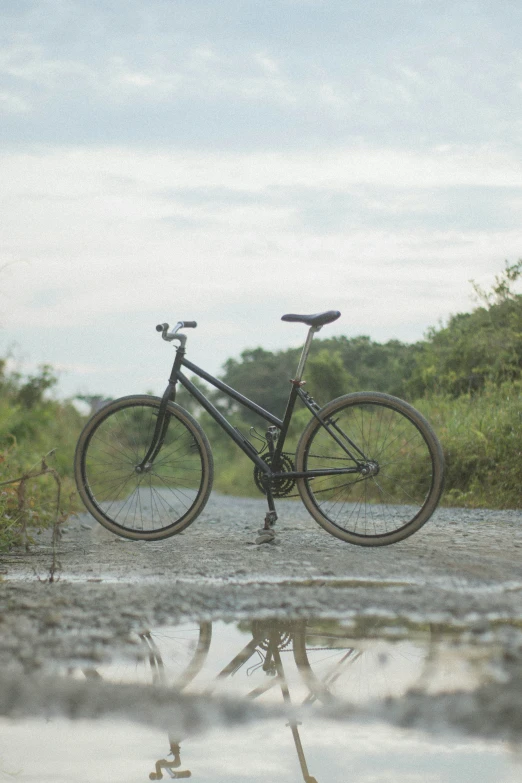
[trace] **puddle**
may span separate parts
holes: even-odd
[[[504,673],[498,669],[498,649],[456,641],[427,623],[407,623],[357,617],[348,625],[332,620],[205,622],[154,628],[136,635],[136,657],[107,664],[82,662],[50,669],[47,690],[39,688],[37,680],[28,683],[26,698],[10,692],[10,719],[0,718],[0,781],[115,783],[192,777],[195,781],[233,781],[241,783],[305,781],[309,783],[468,783],[514,783],[522,778],[522,767],[515,746],[503,741],[502,732],[492,741],[458,735],[439,713],[422,723],[409,714],[407,728],[386,720],[388,706],[407,702],[413,697],[434,700],[436,714],[445,698],[464,700],[489,684],[502,687]],[[62,714],[82,719],[68,721]]]
[[[288,577],[283,579],[279,576],[262,575],[255,578],[243,578],[234,576],[220,577],[198,576],[178,576],[173,582],[177,584],[189,584],[219,586],[227,585],[248,586],[274,585],[284,587],[323,587],[349,589],[399,589],[418,586],[419,582],[412,580],[403,580],[385,579],[381,580],[358,578],[342,578],[326,576],[304,578],[296,577]],[[133,578],[126,574],[120,577],[110,573],[101,572],[97,575],[89,578],[84,573],[76,574],[70,573],[60,574],[59,578],[62,583],[83,583],[101,582],[112,584],[122,583],[127,584],[138,584],[157,583],[157,576],[138,575]],[[25,583],[38,578],[46,580],[47,575],[39,575],[27,569],[8,573],[3,581]],[[516,590],[522,588],[506,586],[506,590]],[[123,543],[135,544],[137,542],[128,542]]]
[[[439,641],[428,624],[394,625],[389,621],[358,617],[351,625],[343,625],[334,620],[284,622],[271,620],[244,621],[239,623],[207,622],[162,627],[136,635],[141,660],[69,669],[68,674],[77,678],[93,677],[112,683],[152,684],[181,689],[186,693],[254,698],[263,695],[265,703],[281,703],[281,684],[284,680],[294,695],[293,704],[310,704],[314,702],[361,704],[402,695],[415,687],[430,693],[477,688],[487,677],[491,650],[455,648],[451,641]]]
[[[352,722],[348,725],[330,721],[304,721],[297,726],[271,719],[233,731],[218,727],[193,737],[169,737],[167,733],[127,722],[103,721],[97,724],[89,721],[69,722],[59,720],[43,723],[8,724],[0,719],[0,780],[15,780],[27,783],[144,783],[148,780],[191,778],[198,783],[292,783],[406,783],[515,783],[519,781],[522,768],[501,743],[482,743],[464,740],[432,738],[414,730],[401,730],[379,722],[368,725]]]

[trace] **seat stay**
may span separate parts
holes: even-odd
[[[306,393],[300,388],[296,390],[299,397],[315,418],[319,421],[321,425],[331,436],[340,447],[354,463],[360,466],[362,462],[368,462],[368,459],[358,446],[350,439],[336,423],[322,418],[320,414],[320,409],[313,405],[308,401]],[[362,460],[355,457],[349,449],[341,440],[333,430],[337,431],[342,438],[359,454]]]
[[[349,445],[357,451],[364,461],[368,462],[368,459],[364,453],[359,448],[339,426],[333,421],[327,421],[324,425],[329,432],[329,427],[331,427],[343,438],[349,443]]]

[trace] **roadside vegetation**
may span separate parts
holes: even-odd
[[[437,431],[444,449],[447,466],[445,503],[473,507],[514,508],[521,506],[522,466],[522,296],[514,290],[522,274],[522,261],[504,267],[489,292],[473,284],[477,305],[471,312],[453,315],[446,324],[431,328],[424,340],[409,345],[396,340],[378,343],[365,336],[349,338],[342,336],[315,340],[306,370],[307,387],[320,403],[355,390],[379,390],[402,397],[421,410]],[[41,469],[45,454],[45,465],[57,472],[61,480],[60,517],[77,504],[72,477],[72,461],[75,443],[84,420],[71,403],[48,398],[56,380],[50,367],[44,366],[32,377],[8,371],[6,359],[0,361],[0,549],[24,542],[39,529],[54,523],[57,518],[56,498],[57,488],[50,470],[25,482],[22,494],[21,482],[4,483]],[[261,347],[244,351],[238,359],[231,358],[225,363],[221,379],[278,415],[283,414],[289,388],[288,381],[298,362],[300,348],[270,353]],[[198,417],[211,442],[216,464],[215,488],[223,493],[245,495],[257,493],[253,483],[251,463],[221,431],[214,421],[180,390],[177,401]],[[206,389],[212,401],[261,451],[265,424],[216,391]],[[288,450],[295,446],[309,414],[304,410],[296,412]]]
[[[522,277],[522,261],[504,267],[489,292],[472,283],[477,306],[472,311],[451,316],[447,324],[431,328],[423,341],[408,345],[396,340],[378,344],[366,336],[315,339],[305,373],[307,387],[321,404],[341,394],[362,390],[382,391],[406,399],[423,412],[438,433],[445,452],[447,475],[444,503],[474,507],[512,508],[521,507],[522,465],[522,295],[515,292],[516,284]],[[230,359],[224,364],[223,380],[277,415],[283,414],[289,388],[288,381],[298,362],[300,349],[272,352],[257,348],[244,351],[238,359]],[[252,465],[222,433],[206,413],[201,414],[182,391],[179,401],[197,415],[209,436],[216,462],[216,487],[227,494],[252,494]],[[213,401],[254,444],[262,446],[249,432],[251,426],[262,435],[265,429],[262,421],[250,413],[244,414],[220,393],[209,391]],[[293,445],[309,417],[304,409],[294,418]]]
[[[16,544],[28,544],[40,530],[59,522],[77,504],[72,477],[72,453],[83,419],[70,402],[62,402],[47,398],[48,393],[57,381],[50,367],[44,365],[33,376],[24,376],[17,372],[9,371],[7,359],[0,362],[0,552]]]

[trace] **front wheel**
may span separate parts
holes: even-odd
[[[148,451],[154,433],[161,400],[156,397],[141,395],[121,398],[105,406],[88,421],[78,440],[75,457],[75,478],[80,495],[90,513],[107,529],[125,538],[151,540],[162,539],[180,532],[196,518],[205,506],[211,490],[213,475],[213,459],[208,440],[198,423],[183,409],[170,401],[167,408],[168,425],[164,434],[161,448],[146,470],[137,470]]]
[[[430,517],[438,504],[443,488],[444,460],[441,446],[431,427],[423,416],[406,402],[386,394],[361,392],[334,399],[319,411],[320,421],[314,417],[303,432],[296,451],[296,471],[310,471],[338,469],[339,473],[298,479],[298,488],[305,506],[317,522],[330,533],[347,542],[367,546],[388,545],[404,539],[419,529]]]

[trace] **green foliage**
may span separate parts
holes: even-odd
[[[499,384],[522,377],[522,295],[513,292],[512,285],[522,274],[522,261],[510,266],[506,264],[504,274],[497,276],[491,292],[485,292],[474,283],[474,290],[484,305],[469,313],[463,313],[452,316],[445,327],[433,328],[429,331],[426,341],[419,347],[414,368],[405,385],[410,396],[418,397],[427,393],[448,394],[455,397],[482,389],[489,382]]]
[[[299,349],[291,349],[275,353],[259,348],[243,351],[240,362],[231,358],[225,363],[222,378],[226,383],[254,401],[259,405],[278,416],[283,416],[290,388],[289,382],[295,371],[300,353]],[[225,412],[230,413],[239,410],[238,405],[221,394],[221,403]],[[260,418],[246,411],[244,419],[254,425],[260,423]]]
[[[495,282],[490,291],[486,291],[474,281],[470,281],[475,292],[475,297],[478,301],[482,301],[488,308],[495,304],[501,304],[506,301],[514,299],[516,295],[512,289],[512,284],[516,282],[522,275],[522,260],[520,260],[510,266],[506,260],[503,272],[495,276]]]
[[[70,403],[46,399],[45,392],[51,388],[56,381],[49,366],[42,366],[37,374],[24,378],[21,374],[7,372],[6,361],[2,360],[0,364],[0,484],[23,475],[40,463],[43,456],[54,449],[52,465],[63,479],[62,496],[64,503],[68,506],[73,491],[72,462],[75,444],[84,419]],[[9,484],[0,487],[0,549],[19,543],[23,524],[36,529],[46,527],[55,519],[56,485],[52,478],[48,475],[28,481],[22,521],[18,494],[19,484]]]
[[[410,375],[419,347],[393,340],[381,345],[366,336],[350,338],[342,336],[325,339],[315,338],[305,371],[306,387],[319,402],[324,403],[337,396],[356,390],[376,390],[398,395],[404,395],[404,379]],[[290,388],[289,381],[294,375],[302,349],[294,348],[274,353],[261,348],[245,350],[239,360],[230,359],[225,363],[222,380],[276,415],[283,416]],[[240,410],[237,405],[218,393],[217,398],[226,413]],[[245,414],[244,419],[257,424],[260,420],[252,414]]]
[[[340,351],[330,351],[326,348],[322,348],[309,359],[306,369],[306,375],[309,380],[309,386],[313,391],[313,396],[319,403],[328,401],[356,389],[355,380],[346,369]]]
[[[489,292],[473,283],[478,306],[471,312],[455,314],[446,324],[430,329],[425,340],[410,346],[395,339],[381,345],[366,336],[314,339],[305,373],[306,387],[320,404],[354,390],[377,390],[408,399],[427,416],[440,437],[447,461],[446,504],[518,508],[522,481],[522,296],[513,289],[522,276],[522,261],[504,267]],[[64,481],[64,498],[72,492],[72,463],[75,444],[84,420],[70,403],[49,399],[47,394],[56,381],[51,367],[42,366],[36,374],[27,377],[8,371],[6,359],[0,359],[0,482],[24,474],[52,449],[56,449],[54,466]],[[283,417],[293,375],[299,360],[300,347],[272,353],[260,347],[244,351],[239,358],[226,361],[222,380],[279,417]],[[250,461],[200,406],[180,387],[176,401],[198,418],[211,443],[216,466],[215,487],[221,492],[243,495],[256,494]],[[266,422],[197,378],[191,379],[260,452],[262,448]],[[56,487],[47,475],[28,483],[27,522],[37,529],[50,523]],[[0,549],[20,541],[20,510],[19,485],[0,486]],[[285,451],[292,455],[311,414],[297,403]]]
[[[359,336],[352,338],[342,336],[320,341],[325,350],[338,354],[342,360],[345,369],[353,380],[353,387],[349,391],[356,390],[360,391],[365,390],[379,391],[402,397],[406,396],[405,381],[410,375],[415,364],[417,354],[419,349],[417,344],[406,344],[396,340],[391,340],[383,344],[373,341],[367,336]]]
[[[444,503],[450,505],[497,508],[520,508],[520,488],[522,484],[522,382],[516,381],[500,384],[487,383],[479,394],[463,394],[456,399],[448,396],[433,396],[417,401],[416,405],[434,426],[443,446],[446,463],[446,489]]]

